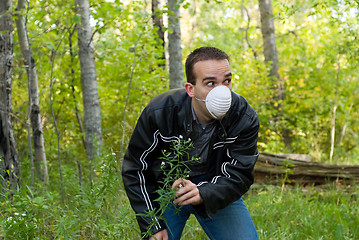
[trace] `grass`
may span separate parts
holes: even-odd
[[[123,190],[121,190],[110,198],[107,194],[103,195],[95,192],[74,196],[63,206],[59,201],[61,196],[56,196],[52,193],[48,193],[45,197],[18,196],[13,203],[2,202],[0,228],[0,235],[6,239],[139,239],[138,227],[128,201]],[[297,187],[291,188],[287,187],[284,191],[278,186],[265,185],[252,189],[244,198],[257,229],[260,239],[359,239],[359,222],[358,187],[342,187],[334,186],[323,188],[303,188]],[[191,216],[185,227],[182,239],[208,239],[194,217]]]
[[[291,187],[287,187],[283,190],[280,186],[267,185],[259,186],[254,186],[244,198],[246,204],[250,212],[257,229],[258,233],[260,239],[270,240],[287,239],[285,240],[310,239],[316,240],[323,239],[359,239],[359,206],[357,202],[359,197],[359,188],[356,186],[342,186],[329,183],[319,187],[303,188],[299,186]],[[201,229],[195,218],[191,217],[187,223],[183,234],[182,239],[208,239]]]
[[[96,170],[97,178],[93,189],[77,186],[75,177],[67,176],[65,184],[65,203],[61,202],[59,186],[54,185],[29,188],[24,184],[11,200],[4,194],[0,195],[0,239],[125,239],[140,239],[139,230],[134,214],[124,191],[118,168],[111,157]],[[341,185],[329,183],[320,187],[285,187],[270,185],[254,185],[244,197],[245,202],[250,212],[257,229],[260,239],[326,239],[359,239],[359,187],[355,185]],[[182,239],[208,239],[194,217],[191,216],[185,227]]]
[[[332,185],[330,184],[322,187],[302,188],[297,186],[293,188],[286,187],[283,192],[280,187],[270,185],[259,187],[250,191],[246,198],[246,202],[251,213],[261,239],[358,239],[359,235],[359,206],[357,202],[359,195],[357,186],[348,186]]]

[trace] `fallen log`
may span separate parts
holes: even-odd
[[[313,184],[315,185],[327,183],[331,181],[336,181],[348,183],[359,182],[359,165],[341,165],[329,164],[318,162],[313,162],[308,159],[307,154],[303,159],[303,156],[297,157],[294,155],[261,153],[255,166],[255,182],[265,182],[269,183],[282,182],[294,184],[296,183],[303,184]]]

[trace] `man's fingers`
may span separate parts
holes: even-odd
[[[193,195],[188,194],[175,200],[174,204],[181,206],[192,204],[192,205],[196,205],[202,203],[202,199],[199,194]]]
[[[183,179],[183,181],[181,182],[174,182],[178,185],[174,184],[177,190],[177,197],[174,202],[174,204],[182,206],[185,205],[191,204],[195,205],[199,204],[203,201],[201,197],[198,189],[196,185],[190,181],[188,180]],[[179,189],[179,185],[183,183],[186,185],[180,188]]]
[[[175,181],[175,183],[173,185],[173,189],[176,189],[177,191],[177,196],[179,197],[191,191],[196,188],[198,187],[190,181],[188,180],[182,179],[179,181]]]
[[[172,188],[172,189],[176,189],[179,190],[181,188],[186,186],[188,184],[186,183],[191,183],[191,181],[184,179],[180,179],[182,178],[178,179],[173,183]]]
[[[195,191],[189,191],[191,192],[186,192],[186,193],[178,197],[174,202],[174,204],[183,205],[190,204],[193,202],[191,201],[196,195]]]
[[[168,240],[168,234],[166,229],[163,230],[159,231],[161,232],[158,232],[151,237],[150,236],[149,240]]]

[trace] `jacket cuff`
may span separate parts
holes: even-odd
[[[194,211],[195,209],[196,215],[197,213],[200,217],[205,218],[209,217],[207,213],[205,208],[205,204],[203,203],[202,203],[198,205],[193,205]]]
[[[201,204],[196,205],[192,205],[196,213],[203,218],[211,217],[208,213],[206,209],[206,200],[204,199],[202,193],[201,195],[201,190],[202,189],[198,188],[200,194],[203,201]]]

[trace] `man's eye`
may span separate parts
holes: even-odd
[[[226,85],[227,84],[230,84],[231,83],[231,79],[229,79],[225,80]]]
[[[208,81],[207,86],[213,86],[214,84],[214,82],[209,82]]]

